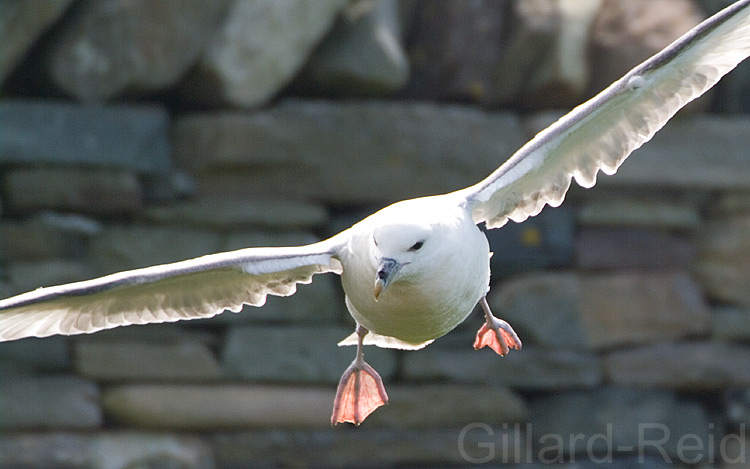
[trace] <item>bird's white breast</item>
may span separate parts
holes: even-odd
[[[489,277],[489,247],[486,238],[476,226],[468,213],[449,198],[431,197],[400,202],[378,212],[352,227],[349,245],[341,260],[343,265],[342,284],[347,295],[350,312],[357,322],[377,334],[393,337],[412,344],[418,344],[444,335],[463,321],[488,289]],[[376,302],[373,290],[379,261],[373,253],[373,232],[378,226],[409,223],[431,224],[432,230],[431,238],[427,243],[438,243],[424,252],[424,256],[405,268],[412,269],[401,280],[392,283]]]

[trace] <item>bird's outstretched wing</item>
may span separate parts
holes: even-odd
[[[562,202],[573,176],[583,188],[595,185],[598,170],[612,175],[628,155],[650,139],[679,109],[711,88],[716,82],[750,54],[750,0],[742,0],[728,7],[697,26],[662,51],[632,70],[592,99],[574,109],[551,126],[538,134],[488,177],[479,183],[457,192],[465,199],[475,221],[484,222],[488,228],[497,228],[511,220],[520,222],[539,213],[545,205],[557,206]]]
[[[169,322],[185,319],[211,317],[227,309],[237,312],[246,304],[263,306],[267,295],[287,296],[296,292],[296,283],[309,283],[315,273],[341,272],[341,265],[335,256],[341,245],[339,236],[312,245],[280,248],[251,248],[209,255],[185,261],[123,272],[91,280],[39,289],[0,301],[0,341],[62,334],[66,335],[92,332],[124,325]]]

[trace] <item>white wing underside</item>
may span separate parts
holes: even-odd
[[[383,348],[387,348],[405,350],[419,350],[434,342],[434,339],[420,343],[414,344],[397,339],[393,337],[376,334],[372,332],[368,332],[363,341],[363,345],[374,345]],[[338,343],[338,346],[353,346],[358,344],[358,334],[356,331]]]
[[[584,188],[594,186],[598,171],[612,175],[629,154],[649,140],[684,105],[701,95],[750,54],[750,9],[746,0],[735,4],[699,25],[658,54],[637,67],[592,99],[576,108],[530,141],[487,178],[476,185],[457,192],[465,198],[476,223],[485,222],[488,228],[498,228],[510,220],[520,222],[539,213],[545,205],[556,206],[561,204],[573,178]]]
[[[263,306],[267,295],[287,296],[296,292],[296,283],[309,283],[315,273],[341,272],[340,262],[332,257],[339,245],[329,240],[314,245],[285,248],[252,248],[205,256],[186,261],[118,273],[92,280],[36,290],[0,301],[0,341],[19,339],[25,337],[89,333],[124,325],[169,322],[181,320],[211,317],[225,310],[239,312],[244,304]]]

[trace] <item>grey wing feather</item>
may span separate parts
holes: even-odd
[[[476,223],[485,222],[488,228],[500,227],[510,220],[520,222],[539,213],[545,205],[558,206],[563,200],[573,177],[583,188],[595,185],[598,170],[612,175],[629,154],[649,140],[680,108],[712,87],[716,82],[750,54],[750,1],[744,0],[732,5],[697,26],[662,51],[634,69],[595,97],[578,107],[536,136],[487,178],[475,185],[458,192],[465,200]]]
[[[315,273],[332,272],[341,273],[341,265],[335,256],[341,244],[334,237],[326,241],[306,246],[278,248],[251,248],[205,256],[190,260],[118,273],[96,279],[39,289],[0,301],[0,341],[14,340],[26,337],[43,337],[55,334],[69,334],[89,333],[124,325],[169,322],[187,319],[211,317],[227,309],[237,312],[246,304],[263,306],[267,295],[287,296],[296,292],[296,283],[309,283]]]

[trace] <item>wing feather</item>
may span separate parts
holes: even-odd
[[[123,325],[170,322],[186,319],[211,317],[225,310],[239,312],[244,304],[263,306],[267,295],[287,296],[296,292],[296,283],[310,283],[314,274],[326,272],[341,273],[341,266],[336,257],[340,244],[333,239],[306,246],[278,248],[252,248],[205,256],[190,260],[118,273],[96,279],[39,289],[0,301],[0,341],[14,340],[26,337],[44,337],[55,334],[69,334],[90,333]]]
[[[725,9],[697,26],[662,51],[634,69],[595,97],[578,107],[536,136],[486,179],[459,192],[465,199],[475,221],[485,222],[488,228],[497,228],[511,220],[520,222],[539,213],[545,205],[558,206],[563,200],[573,178],[583,187],[592,187],[600,170],[606,174],[613,174],[629,154],[649,140],[680,108],[712,87],[716,82],[750,54],[750,1],[742,0]]]

